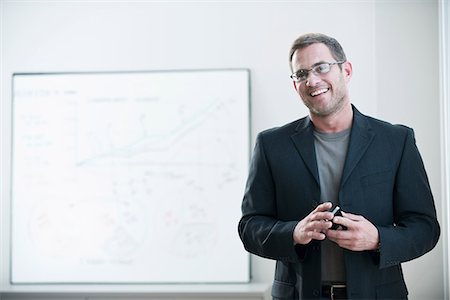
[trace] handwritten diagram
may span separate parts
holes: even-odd
[[[248,72],[244,70],[217,70],[209,71],[47,74],[18,74],[14,76],[13,157],[12,204],[12,278],[14,282],[209,282],[236,282],[248,280],[248,256],[242,248],[235,231],[240,214],[240,204],[247,171],[249,149]],[[169,272],[173,267],[182,272]]]

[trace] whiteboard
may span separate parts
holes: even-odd
[[[80,73],[13,74],[13,116],[11,263],[11,282],[16,283],[210,283],[249,282],[249,256],[243,248],[237,233],[243,191],[248,170],[249,146],[249,71],[240,69],[222,70],[143,72]]]

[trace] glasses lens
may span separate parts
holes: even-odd
[[[312,68],[313,73],[318,74],[324,74],[328,73],[331,69],[331,65],[337,64],[335,63],[322,63]],[[306,80],[308,76],[309,72],[309,70],[300,70],[290,76],[294,81],[299,82]]]
[[[330,70],[330,64],[324,63],[319,65],[314,68],[314,71],[319,74],[324,74],[329,72]]]
[[[295,77],[297,81],[302,81],[306,79],[308,75],[308,71],[303,70],[299,70],[299,71],[295,73]]]

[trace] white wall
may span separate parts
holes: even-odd
[[[439,211],[441,207],[439,145],[438,0],[346,1],[245,1],[241,3],[232,1],[209,2],[205,1],[141,1],[137,2],[29,1],[16,1],[1,1],[1,126],[2,142],[0,219],[1,229],[0,258],[2,262],[8,257],[9,192],[11,88],[11,73],[16,72],[84,71],[149,70],[249,67],[251,71],[252,101],[252,137],[263,129],[283,124],[306,114],[306,110],[295,94],[289,79],[288,50],[293,40],[300,34],[313,31],[326,33],[335,37],[341,42],[355,69],[350,89],[352,101],[361,111],[396,123],[400,122],[415,128],[417,141],[426,164]],[[442,241],[436,249],[422,258],[406,264],[405,269],[411,299],[443,299],[443,264]],[[270,282],[273,274],[273,261],[252,257],[252,277],[256,282]],[[8,266],[2,263],[0,271],[2,286],[7,285]],[[422,276],[421,270],[427,270],[427,276]]]
[[[440,214],[440,223],[443,224],[443,198],[441,194],[441,170],[440,143],[439,52],[438,4],[433,1],[413,1],[406,6],[404,2],[394,1],[377,3],[375,8],[376,12],[377,92],[378,116],[393,123],[401,123],[409,125],[415,129],[417,145],[421,151],[436,201],[438,214]],[[442,239],[445,235],[445,230],[436,248],[430,253],[412,262],[404,264],[405,275],[412,299],[444,299],[443,292],[443,264]],[[425,272],[426,276],[421,275]]]

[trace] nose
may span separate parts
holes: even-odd
[[[306,86],[310,87],[315,86],[319,81],[320,83],[321,78],[315,74],[313,73],[315,72],[309,72],[308,77],[306,79],[306,83],[305,81]]]

